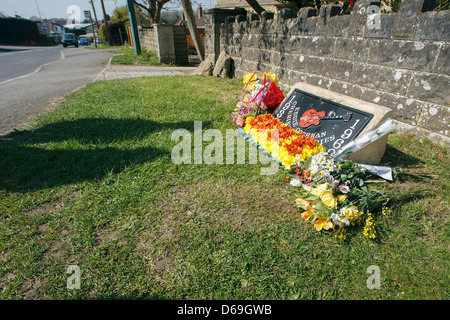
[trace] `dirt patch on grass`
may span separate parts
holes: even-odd
[[[43,295],[39,293],[39,289],[44,286],[43,285],[43,281],[41,279],[37,279],[31,280],[33,279],[27,279],[22,283],[21,288],[23,291],[22,295],[23,299],[28,300],[38,300],[43,299]]]
[[[251,184],[245,183],[239,184],[229,183],[221,181],[206,181],[198,179],[188,186],[179,186],[172,188],[172,196],[159,202],[158,206],[163,212],[163,216],[170,217],[175,217],[179,221],[183,221],[196,215],[202,215],[213,221],[246,227],[265,223],[273,218],[280,218],[293,215],[297,213],[293,205],[293,199],[287,196],[287,191],[280,188],[267,188],[258,184]]]
[[[79,192],[72,192],[66,193],[62,192],[58,192],[54,200],[41,204],[34,208],[22,212],[23,215],[29,217],[33,217],[44,214],[51,213],[60,209],[64,207],[71,201],[75,198],[79,197],[82,194]]]
[[[206,181],[199,178],[188,185],[176,186],[172,188],[169,196],[159,200],[155,206],[156,213],[159,217],[159,222],[142,232],[136,246],[136,250],[158,274],[160,284],[164,282],[164,274],[169,271],[174,261],[174,255],[179,250],[177,238],[185,231],[184,224],[192,219],[198,219],[206,221],[213,229],[230,228],[237,232],[250,229],[254,230],[263,228],[277,220],[298,215],[297,211],[293,204],[293,200],[283,188],[266,188],[259,183],[255,184],[245,183],[237,184],[220,181]]]

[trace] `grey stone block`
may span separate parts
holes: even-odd
[[[325,58],[323,65],[321,74],[327,77],[338,80],[342,80],[347,82],[351,82],[353,78],[353,70],[354,62],[345,60],[334,59],[330,58]]]
[[[317,11],[315,8],[311,7],[304,7],[299,10],[298,15],[299,18],[303,18],[305,19],[310,17],[317,16]]]
[[[316,36],[314,37],[303,37],[301,40],[301,51],[308,55],[312,55],[324,57],[331,57],[335,49],[336,38],[325,38]]]
[[[397,14],[385,14],[387,13],[378,15],[374,19],[376,23],[367,25],[367,22],[365,27],[364,36],[367,38],[379,38],[388,39],[392,37],[393,30],[394,24],[396,20]]]
[[[327,25],[327,36],[346,37],[347,37],[351,20],[351,15],[346,15],[348,16],[344,16],[330,17],[330,18]]]
[[[248,23],[248,33],[253,34],[260,34],[261,32],[260,25],[261,27],[261,22],[259,20],[255,20]]]
[[[194,75],[209,76],[211,77],[214,66],[212,61],[208,58],[206,58],[193,72]]]
[[[355,98],[360,98],[361,92],[361,87],[348,82],[332,79],[330,79],[330,80],[326,82],[327,89],[336,92]]]
[[[450,75],[450,44],[446,43],[448,44],[443,44],[437,57],[435,66],[433,71],[436,73]]]
[[[301,40],[302,38],[298,36],[289,36],[284,39],[282,46],[282,47],[279,48],[282,49],[283,52],[290,53],[300,53],[302,48],[301,45],[302,45]]]
[[[376,40],[371,42],[370,55],[368,59],[368,63],[377,64],[397,68],[405,68],[414,70],[431,72],[433,67],[434,62],[439,51],[440,45],[435,43],[416,41],[417,42],[408,41]]]
[[[322,71],[324,60],[324,58],[320,57],[315,57],[307,56],[300,54],[289,54],[284,56],[283,64],[281,65],[287,69],[313,74],[320,75]]]
[[[260,49],[272,50],[275,48],[276,44],[276,36],[267,34],[262,34],[259,39],[259,43],[258,44]]]
[[[298,17],[296,25],[298,29],[299,34],[306,35],[311,35],[315,34],[315,33],[318,17],[313,16],[308,18],[302,17]]]
[[[416,73],[411,80],[411,84],[408,91],[408,97],[417,99],[422,101],[435,103],[441,105],[448,106],[450,99],[450,77],[448,76],[434,74],[428,73]]]
[[[277,19],[283,22],[288,19],[292,19],[294,16],[292,10],[288,9],[281,9],[278,14],[277,17]]]
[[[352,80],[354,84],[358,84],[362,86],[374,89],[382,89],[390,93],[400,95],[406,95],[407,89],[413,72],[403,69],[397,69],[368,64],[355,62],[353,70],[354,71]]]
[[[428,12],[421,14],[418,21],[415,33],[414,38],[418,40],[429,40],[446,41],[450,41],[450,10],[444,11]]]
[[[450,109],[447,107],[435,104],[409,99],[406,101],[411,102],[408,106],[410,109],[415,111],[416,115],[414,121],[416,126],[424,128],[428,130],[433,131],[446,136],[450,136],[448,121],[450,114]]]
[[[359,38],[355,37],[349,37],[347,38],[337,38],[335,48],[333,51],[334,54],[333,57],[343,59],[365,62],[367,59],[369,51],[369,48],[371,41],[360,37]]]
[[[419,17],[421,13],[429,10],[433,8],[434,4],[434,0],[411,0],[407,1],[402,1],[396,20],[394,24],[392,34],[394,38],[403,39],[411,39],[414,37],[418,23]]]
[[[389,93],[384,91],[369,88],[365,87],[360,87],[361,89],[360,99],[382,106],[387,107],[395,111],[399,105],[405,104],[406,97],[401,95]]]
[[[352,11],[348,34],[350,36],[363,36],[367,27],[367,11],[370,6],[380,6],[380,1],[361,0],[357,1]]]
[[[246,15],[240,14],[236,16],[235,19],[235,23],[237,24],[241,22],[245,22],[246,20]]]
[[[231,57],[224,51],[223,50],[220,54],[218,59],[214,67],[212,74],[215,77],[223,77],[221,78],[229,77],[233,77],[234,70],[233,69],[233,61]]]

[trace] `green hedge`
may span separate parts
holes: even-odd
[[[24,19],[18,18],[6,17],[8,18],[0,18],[0,43],[7,44],[41,44],[45,43],[45,39],[39,33],[36,22]]]

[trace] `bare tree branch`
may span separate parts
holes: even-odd
[[[266,10],[259,4],[257,0],[246,0],[246,1],[253,9],[258,15],[262,15],[260,14]]]

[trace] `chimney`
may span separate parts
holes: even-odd
[[[200,19],[202,17],[203,13],[202,14],[202,9],[201,5],[198,6],[197,15],[197,19]]]

